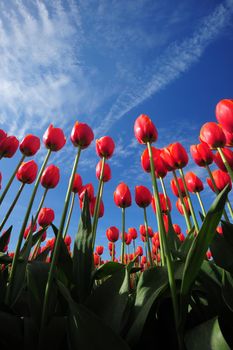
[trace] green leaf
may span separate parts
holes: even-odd
[[[172,222],[170,213],[168,213],[168,228],[167,239],[170,250],[175,257],[176,255],[176,253],[179,248],[181,244],[181,243],[177,235],[174,230]]]
[[[186,259],[181,287],[181,322],[184,323],[186,316],[189,300],[189,295],[193,284],[197,276],[209,245],[210,245],[216,233],[216,229],[219,222],[221,218],[229,190],[228,185],[216,198],[206,216],[200,230],[198,234],[194,239]]]
[[[209,350],[230,350],[230,348],[226,342],[221,331],[217,317],[201,324],[190,331],[186,334],[185,339],[185,343],[188,350],[198,350],[202,349]]]
[[[214,260],[217,265],[225,269],[230,272],[233,272],[233,247],[229,244],[224,236],[217,233],[213,239],[211,244],[210,245],[210,249]]]
[[[73,254],[73,281],[75,286],[74,289],[74,294],[76,298],[79,302],[83,302],[90,293],[91,289],[92,276],[93,266],[93,252],[92,243],[93,239],[91,222],[87,191],[84,197],[84,201],[83,208],[79,225],[77,234],[75,238]]]
[[[12,228],[14,226],[10,226],[0,237],[0,252],[4,252],[4,249],[8,243],[10,239]]]
[[[231,246],[233,249],[233,224],[229,222],[223,221],[222,222],[223,235],[226,240]]]
[[[99,268],[94,271],[93,278],[95,280],[100,280],[112,275],[116,272],[120,270],[124,270],[124,265],[119,263],[113,262],[107,262],[99,267]]]
[[[224,301],[232,313],[233,311],[233,277],[229,272],[225,271],[223,271],[223,277],[222,290],[222,294]]]
[[[131,346],[136,345],[141,335],[146,321],[151,308],[156,301],[163,292],[168,288],[168,284],[167,269],[164,267],[155,267],[144,271],[141,275],[137,286],[135,303],[131,319],[132,319],[132,324],[128,332],[126,339]]]
[[[186,259],[188,253],[192,245],[193,241],[195,237],[195,231],[194,226],[187,235],[185,239],[180,246],[178,252],[178,256],[182,259]]]
[[[45,262],[50,252],[51,248],[49,247],[48,247],[47,248],[43,250],[40,254],[38,254],[34,260],[35,261],[40,261]]]
[[[0,264],[4,264],[6,265],[11,263],[13,259],[8,254],[0,253]]]

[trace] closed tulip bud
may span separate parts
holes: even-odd
[[[82,186],[82,180],[81,176],[77,173],[75,175],[73,184],[72,188],[72,192],[77,193],[81,190]]]
[[[182,242],[185,240],[185,237],[183,233],[182,233],[178,235],[179,240]]]
[[[223,128],[224,129],[222,129],[226,138],[226,145],[224,146],[229,147],[233,147],[233,132],[229,132]]]
[[[177,188],[175,179],[173,178],[170,182],[171,187],[173,194],[177,197],[179,197],[179,193],[178,188]],[[182,179],[183,178],[177,178],[179,187],[182,195],[183,197],[186,196],[186,193]]]
[[[209,261],[212,257],[212,254],[210,250],[209,249],[206,253],[206,256]]]
[[[110,164],[105,163],[104,165],[103,176],[103,182],[108,182],[111,178],[111,169],[109,165]],[[102,160],[101,160],[97,163],[96,170],[96,176],[99,181],[100,179],[102,164]]]
[[[72,241],[70,236],[68,235],[66,235],[65,239],[64,237],[64,243],[67,245],[65,246],[70,246]]]
[[[169,227],[168,215],[165,214],[167,213],[163,213],[163,219],[165,230],[167,233],[169,229]]]
[[[113,226],[109,227],[106,231],[106,235],[108,240],[113,243],[116,242],[119,238],[119,231],[117,227]]]
[[[0,144],[1,142],[1,141],[5,139],[7,137],[7,133],[2,129],[0,129]]]
[[[41,227],[45,227],[50,225],[54,220],[55,216],[53,209],[49,208],[42,208],[39,213],[38,218],[38,223]]]
[[[111,158],[113,154],[115,148],[115,144],[112,138],[108,136],[104,136],[99,139],[96,140],[96,152],[99,157],[104,157],[107,159]]]
[[[223,152],[226,159],[228,163],[232,170],[233,170],[233,153],[230,149],[224,148],[223,147],[222,152]],[[225,166],[221,157],[221,156],[218,151],[217,151],[215,155],[214,156],[214,161],[216,164],[222,171],[227,172],[227,170]]]
[[[160,177],[163,178],[166,176],[167,172],[167,168],[165,163],[161,156],[161,150],[158,149],[152,146],[151,148],[152,152],[152,157],[154,165],[155,173],[156,177]],[[145,172],[149,172],[151,171],[149,153],[147,147],[143,152],[141,156],[141,165],[143,169]]]
[[[92,217],[94,216],[94,212],[96,201],[96,197],[94,197],[91,201],[89,205],[90,209],[90,212]],[[101,198],[100,204],[98,218],[99,218],[103,217],[104,213],[104,205],[102,200]]]
[[[132,240],[132,239],[131,235],[125,232],[124,240],[126,245],[130,245],[130,244]]]
[[[181,215],[184,215],[184,213],[180,198],[179,197],[176,203],[176,206]],[[187,197],[185,197],[183,198],[185,207],[188,215],[190,216],[191,214],[189,205]]]
[[[114,242],[110,242],[112,241],[108,242],[108,248],[110,251],[111,253],[112,251],[113,249],[115,254],[115,247]]]
[[[140,225],[139,229],[140,233],[143,237],[146,237],[146,230],[145,225]],[[149,237],[153,237],[154,233],[153,234],[153,230],[149,225],[148,227],[148,235]]]
[[[92,130],[87,124],[83,123],[76,122],[72,130],[71,135],[71,140],[74,146],[77,147],[81,147],[79,148],[84,149],[86,148],[90,145],[94,138],[94,135]]]
[[[26,135],[20,143],[20,152],[26,156],[31,156],[35,155],[40,148],[40,140],[37,136],[29,134],[30,135]]]
[[[204,188],[203,183],[199,177],[192,172],[188,172],[187,174],[186,172],[185,179],[188,191],[192,192],[190,193],[194,193],[201,192]]]
[[[23,239],[27,239],[27,238],[31,230],[31,225],[30,223],[26,229],[25,229],[23,237],[25,238]],[[35,223],[33,227],[32,232],[33,234],[35,232],[37,228],[37,224]]]
[[[146,264],[147,263],[147,259],[146,256],[142,256],[141,259],[141,264]]]
[[[167,198],[167,202],[166,199],[163,193],[159,193],[160,205],[162,213],[166,213],[172,209],[171,202],[168,196]],[[156,213],[156,206],[155,201],[153,196],[152,199],[152,207],[155,213]],[[168,207],[167,209],[167,205],[168,203]]]
[[[46,131],[43,136],[43,141],[47,149],[49,149],[52,151],[58,151],[61,149],[62,149],[66,142],[66,139],[62,129],[60,128],[54,128],[52,124],[51,124]]]
[[[186,166],[188,162],[188,155],[184,147],[178,142],[169,145],[168,147],[164,148],[162,154],[161,152],[161,157],[162,157],[166,165],[168,170],[171,170],[180,169]]]
[[[137,231],[135,228],[129,228],[128,230],[128,234],[130,234],[132,239],[135,240],[137,237],[138,236]]]
[[[114,193],[114,200],[115,204],[119,207],[124,208],[131,206],[131,202],[132,202],[131,198],[131,194],[129,189],[127,185],[126,184],[122,182],[117,187]]]
[[[8,136],[4,138],[3,138],[1,142],[0,143],[0,157],[9,158],[13,157],[17,150],[19,145],[19,143],[18,139],[14,136]]]
[[[216,109],[216,116],[217,120],[222,126],[225,129],[229,132],[233,132],[233,100],[231,99],[223,99],[217,104]]]
[[[160,242],[157,238],[155,241],[154,239],[153,246],[154,248],[155,246],[156,252],[160,246]]]
[[[36,178],[38,169],[38,167],[34,160],[30,160],[32,161],[24,162],[22,163],[19,168],[16,174],[17,179],[21,182],[24,183],[30,184],[34,182]]]
[[[207,144],[205,143],[201,143],[196,145],[191,145],[190,148],[191,155],[195,163],[199,166],[204,167],[213,163],[213,154],[211,150]]]
[[[94,261],[94,265],[97,266],[100,264],[100,256],[98,254],[94,253],[93,256]]]
[[[181,229],[179,225],[177,224],[173,224],[173,228],[175,232],[177,235],[181,234]]]
[[[87,183],[89,184],[84,185],[79,192],[79,197],[82,202],[84,199],[85,192],[87,191],[87,195],[88,195],[89,202],[91,202],[91,201],[94,197],[94,188],[92,184],[91,183]]]
[[[212,173],[214,181],[215,181],[216,186],[218,190],[218,191],[222,191],[225,187],[225,186],[229,185],[231,189],[232,187],[231,179],[228,173],[224,172],[221,170],[214,170]],[[210,178],[207,178],[207,182],[209,186],[212,190],[214,192],[215,192],[213,183],[212,182]]]
[[[46,242],[46,247],[48,247],[52,250],[53,250],[55,243],[55,237],[50,239]]]
[[[223,230],[221,226],[218,226],[216,230],[218,234],[223,235]]]
[[[60,178],[60,172],[58,167],[54,165],[49,165],[44,171],[43,173],[40,181],[42,186],[47,189],[51,189],[56,187],[58,185]]]
[[[141,256],[143,255],[143,248],[141,246],[137,246],[135,253],[136,255]]]
[[[104,248],[103,246],[96,246],[96,253],[100,256],[103,254]]]
[[[158,133],[156,128],[152,121],[147,115],[143,114],[141,114],[136,120],[134,126],[134,132],[135,136],[139,143],[144,144],[148,143],[147,142],[151,143],[156,141],[158,137]]]
[[[203,125],[200,131],[200,137],[199,137],[201,142],[205,142],[211,149],[215,149],[219,147],[224,147],[226,143],[226,138],[222,129],[221,126],[216,123],[212,122],[208,122]]]
[[[151,204],[151,200],[152,198],[150,190],[147,187],[143,186],[136,186],[135,189],[135,201],[138,206],[142,208],[145,208]]]

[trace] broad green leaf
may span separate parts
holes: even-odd
[[[209,350],[231,350],[224,338],[219,325],[218,319],[214,318],[194,328],[186,334],[185,339],[185,343],[188,350],[198,350],[202,349]]]
[[[210,249],[214,260],[217,265],[225,269],[230,272],[233,272],[233,248],[228,242],[224,236],[217,233],[216,233],[210,245]]]
[[[233,249],[233,224],[229,222],[223,221],[222,222],[223,235],[226,240],[231,246]]]
[[[233,312],[233,277],[229,272],[225,271],[223,271],[223,277],[222,294],[224,301],[230,310]]]
[[[168,213],[168,227],[167,240],[170,250],[175,257],[176,255],[176,253],[179,248],[181,244],[181,243],[177,235],[174,230],[172,222],[170,213]]]
[[[51,247],[47,247],[47,248],[43,250],[40,254],[38,254],[34,260],[35,261],[40,261],[45,262],[49,254],[51,249],[49,248]]]
[[[8,243],[10,239],[12,228],[14,226],[10,226],[5,232],[1,234],[0,239],[0,252],[3,252],[5,247]]]
[[[99,267],[99,268],[94,271],[93,278],[95,280],[100,280],[114,274],[116,272],[120,270],[124,270],[124,265],[119,263],[113,262],[107,262]]]
[[[93,264],[93,256],[92,241],[93,237],[92,232],[92,228],[90,215],[88,199],[87,193],[85,193],[83,208],[77,234],[75,238],[73,254],[73,281],[75,286],[74,291],[75,298],[80,302],[84,301],[90,293],[91,289],[92,276]]]
[[[178,252],[178,256],[182,259],[186,259],[188,253],[192,245],[193,241],[195,237],[195,233],[194,226],[189,233],[187,235],[185,239],[180,246]]]

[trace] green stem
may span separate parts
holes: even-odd
[[[33,227],[36,222],[39,215],[41,209],[44,203],[48,190],[48,188],[45,188],[44,192],[38,207],[35,217],[34,216],[32,227]]]
[[[136,248],[135,243],[135,239],[133,239],[133,242],[134,254],[136,254]]]
[[[20,166],[24,160],[26,156],[24,155],[23,155],[16,167],[12,175],[8,181],[8,182],[0,198],[0,205],[1,205],[11,185],[13,181]]]
[[[181,176],[184,187],[188,201],[190,209],[194,224],[196,232],[197,234],[199,231],[199,227],[198,223],[194,209],[189,192],[187,188],[187,187],[183,171],[182,167],[181,169],[179,169]]]
[[[93,245],[92,243],[93,249],[94,249],[96,238],[96,233],[98,224],[99,214],[100,203],[101,201],[103,189],[103,178],[105,161],[105,157],[103,157],[102,160],[100,176],[98,188],[95,205],[94,211],[93,222],[92,232],[93,236]]]
[[[153,267],[153,262],[151,253],[151,249],[149,236],[148,231],[148,222],[147,217],[146,208],[143,208],[144,214],[144,223],[146,232],[146,236],[148,251],[150,266]]]
[[[176,185],[178,192],[182,207],[186,223],[188,230],[189,232],[192,228],[192,226],[189,215],[186,208],[184,201],[179,184],[177,176],[175,170],[173,170],[173,175]]]
[[[233,220],[233,210],[230,202],[228,198],[227,199],[227,203],[228,209]]]
[[[203,216],[205,217],[206,216],[206,212],[204,207],[203,202],[202,200],[199,192],[196,192],[196,195],[198,199],[202,212]]]
[[[69,181],[69,183],[66,195],[65,200],[63,211],[57,236],[54,249],[51,263],[47,282],[43,307],[41,323],[42,335],[43,337],[43,333],[48,320],[49,312],[49,306],[52,289],[52,283],[54,278],[56,267],[57,260],[60,248],[60,245],[62,240],[64,227],[67,214],[70,198],[71,193],[75,175],[77,168],[81,152],[81,147],[79,147],[75,159],[71,175]]]
[[[41,236],[38,241],[34,250],[31,257],[31,260],[34,260],[36,257],[38,253],[40,247],[42,236]]]
[[[221,148],[217,148],[218,151],[227,170],[231,178],[232,182],[233,182],[233,171],[230,166],[226,158],[224,153]]]
[[[114,261],[114,255],[115,245],[116,244],[112,243],[112,252],[111,253],[112,261]]]
[[[72,192],[72,197],[69,211],[67,220],[66,225],[64,230],[64,234],[63,237],[65,238],[67,234],[70,223],[71,218],[73,210],[75,198],[75,194],[76,193]]]
[[[6,294],[6,304],[9,304],[11,296],[12,282],[13,284],[15,274],[21,246],[25,229],[28,221],[33,204],[37,191],[40,181],[42,174],[48,161],[52,151],[50,150],[49,149],[42,165],[39,173],[37,177],[29,203],[24,219],[20,232],[15,252],[12,264],[11,273],[10,271],[9,281]]]
[[[1,232],[3,228],[10,215],[16,204],[25,185],[25,183],[22,183],[13,201],[4,218],[0,225],[0,230]]]
[[[123,265],[124,261],[125,247],[125,236],[124,238],[125,230],[125,208],[122,208],[122,238],[121,253],[121,262]]]
[[[165,265],[165,261],[164,242],[164,238],[166,234],[162,214],[159,197],[159,193],[156,179],[153,159],[151,145],[148,141],[147,146],[150,160],[151,176],[152,180],[153,194],[155,202],[156,210],[156,216],[158,225],[158,229],[160,241],[161,253],[161,262],[163,266]]]

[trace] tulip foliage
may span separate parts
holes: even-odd
[[[114,222],[106,231],[106,245],[98,245],[98,221],[104,217],[104,188],[111,179],[111,158],[114,154],[115,144],[111,136],[104,136],[96,140],[96,152],[99,159],[96,168],[98,190],[96,195],[92,183],[85,184],[77,171],[80,158],[94,139],[93,131],[87,124],[76,122],[71,133],[71,141],[74,147],[74,162],[68,185],[61,218],[57,218],[54,209],[43,206],[48,191],[55,191],[62,175],[56,164],[47,165],[54,152],[58,152],[67,144],[63,130],[50,125],[44,134],[43,142],[48,152],[40,169],[34,160],[24,161],[25,157],[32,157],[40,150],[40,139],[33,135],[27,135],[22,142],[0,130],[0,156],[6,158],[12,158],[19,147],[22,157],[0,196],[0,206],[16,177],[21,185],[0,226],[0,349],[69,349],[134,350],[147,346],[154,350],[160,347],[183,350],[206,349],[233,349],[233,212],[230,201],[232,195],[233,157],[230,149],[233,129],[233,100],[221,100],[216,107],[216,115],[218,123],[212,122],[204,124],[200,132],[201,144],[191,145],[191,155],[195,163],[206,170],[207,183],[216,196],[208,211],[200,197],[205,189],[202,180],[192,171],[184,171],[189,162],[188,153],[178,141],[159,150],[151,144],[157,141],[158,132],[152,120],[144,113],[135,120],[134,135],[142,148],[141,164],[152,183],[151,188],[141,185],[135,187],[135,196],[131,195],[130,188],[122,181],[113,192],[113,199],[122,216],[121,223]],[[13,228],[10,221],[17,208],[16,204],[25,185],[33,187],[21,227],[17,227],[18,235],[15,249],[12,253],[9,248]],[[127,232],[125,218],[134,198],[142,219],[140,227],[130,227]],[[69,225],[77,198],[80,209],[80,218],[73,244],[69,231]],[[39,185],[43,188],[43,194],[35,214],[32,210]],[[173,210],[181,214],[186,233],[182,233],[183,228],[174,222]],[[150,208],[157,223],[157,232],[153,231],[147,213]],[[167,192],[170,185],[177,206],[173,206]],[[192,203],[196,195],[201,209],[200,214]],[[212,171],[210,167],[214,161],[220,169]],[[108,250],[110,257],[109,261],[101,260]],[[172,180],[166,183],[166,175],[171,172]],[[117,247],[120,243],[121,255],[117,256]],[[56,218],[60,224],[53,224]],[[48,239],[47,232],[53,233]],[[141,246],[137,243],[141,238]]]

